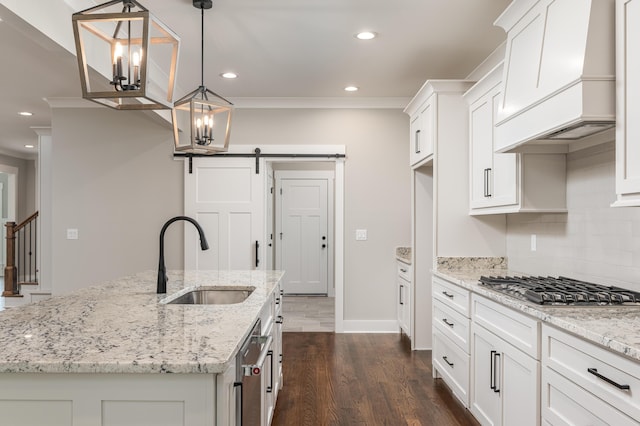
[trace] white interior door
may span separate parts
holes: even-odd
[[[274,257],[275,243],[274,209],[275,201],[275,182],[272,164],[268,161],[266,164],[267,171],[266,172],[267,177],[266,188],[266,234],[265,232],[267,246],[266,249],[266,262],[265,269],[270,270],[275,269],[275,261]]]
[[[284,270],[283,287],[285,294],[328,294],[328,247],[331,243],[328,226],[328,191],[329,179],[283,177],[277,174],[278,224],[277,231],[278,257],[278,268]]]
[[[193,158],[192,173],[189,173],[188,160],[185,160],[185,214],[197,220],[204,230],[210,249],[206,251],[200,250],[198,235],[194,227],[189,225],[185,226],[185,269],[206,270],[252,270],[265,268],[264,247],[265,214],[264,209],[265,198],[264,196],[265,186],[264,160],[261,160],[260,174],[256,174],[256,162],[254,158],[221,158]]]

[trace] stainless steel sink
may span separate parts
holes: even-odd
[[[172,300],[164,302],[168,304],[234,304],[241,303],[249,297],[255,288],[250,287],[240,289],[236,288],[197,289],[192,290]]]

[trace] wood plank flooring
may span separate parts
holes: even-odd
[[[442,382],[432,378],[431,351],[411,351],[406,339],[397,334],[363,334],[297,333],[283,333],[284,370],[283,387],[279,394],[272,426],[340,426],[363,425],[372,426],[383,425],[396,426],[403,425],[418,426],[479,425],[471,415],[455,398]]]

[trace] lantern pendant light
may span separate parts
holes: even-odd
[[[201,10],[201,82],[199,87],[175,102],[172,112],[172,116],[175,146],[175,150],[181,152],[203,154],[212,154],[227,151],[229,142],[231,121],[234,108],[232,103],[226,99],[206,88],[204,84],[204,10],[212,8],[212,0],[193,0],[193,6]]]
[[[176,75],[180,40],[177,35],[157,19],[144,7],[135,0],[114,0],[73,14],[72,19],[83,97],[114,109],[129,110],[171,109]]]

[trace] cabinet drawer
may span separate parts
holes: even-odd
[[[433,296],[434,300],[439,300],[448,306],[459,312],[466,317],[469,318],[470,295],[469,291],[458,286],[441,279],[437,277],[433,277]]]
[[[637,426],[639,423],[613,407],[549,368],[544,368],[542,372],[542,412],[543,424],[562,425],[586,425]]]
[[[397,261],[397,275],[407,281],[411,282],[412,280],[412,272],[411,265],[409,265],[400,261]]]
[[[447,384],[451,390],[461,401],[465,407],[469,407],[469,368],[470,362],[469,355],[465,352],[436,329],[434,330],[433,353],[433,357],[432,361],[435,369],[439,372],[442,378]]]
[[[523,352],[537,360],[540,360],[540,347],[539,343],[540,335],[539,331],[540,325],[538,320],[531,318],[481,296],[474,294],[472,297],[472,320],[476,323],[491,331]]]
[[[433,307],[433,323],[436,328],[467,353],[470,353],[470,320],[463,315],[438,300],[434,300]]]
[[[569,334],[548,326],[543,326],[543,361],[544,365],[562,375],[604,401],[630,416],[640,421],[640,363],[631,360]],[[614,384],[630,387],[622,390]]]

